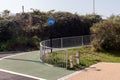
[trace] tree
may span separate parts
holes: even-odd
[[[4,17],[8,17],[10,12],[9,10],[4,10],[2,14],[3,16]]]
[[[119,24],[120,20],[120,16],[117,16],[113,17],[112,15],[112,18],[108,18],[108,20],[103,21],[99,23],[93,25],[93,27],[91,29],[92,33],[96,34],[95,35],[95,38],[92,43],[95,50],[119,50],[120,48],[120,22]]]

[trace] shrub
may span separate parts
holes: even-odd
[[[7,47],[8,46],[4,43],[5,44],[1,43],[0,44],[0,51],[6,51]]]
[[[93,46],[95,50],[119,50],[120,48],[120,17],[114,17],[114,18],[106,20],[96,24],[95,23],[91,29],[92,33],[96,34],[95,35],[95,37],[92,43]]]
[[[5,44],[0,47],[0,51],[7,50],[11,50],[9,51],[14,50],[26,50],[24,51],[29,50],[39,49],[39,45],[40,39],[37,37],[27,38],[29,37],[19,37],[17,38],[16,38],[9,40],[5,43],[2,44]]]

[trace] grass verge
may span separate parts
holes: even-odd
[[[80,48],[74,49],[69,49],[67,53],[67,63],[68,61],[67,66],[67,68],[70,69],[76,70],[85,68],[93,64],[100,62],[120,62],[120,55],[118,51],[106,51],[102,52],[92,51],[90,47],[84,47]],[[61,67],[65,67],[66,65],[66,59],[65,61],[66,57],[66,52],[64,51],[58,51],[56,52],[51,53],[53,54],[49,54],[45,55],[45,60],[43,60],[47,63],[57,66]],[[74,60],[74,67],[72,68],[70,68],[70,63],[69,59],[70,55],[74,55],[79,51],[81,52],[80,63],[81,64],[76,64],[76,60]]]

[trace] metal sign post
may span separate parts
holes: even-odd
[[[55,21],[55,19],[53,18],[48,18],[48,23],[50,26],[50,42],[51,52],[52,54],[52,27],[51,29],[52,25],[54,25]]]

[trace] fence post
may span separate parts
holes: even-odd
[[[61,48],[63,48],[63,38],[61,38]]]
[[[42,51],[41,47],[42,47],[40,42],[40,49],[39,47],[40,51],[40,58],[41,60],[41,55]]]
[[[45,40],[44,42],[43,46],[44,44],[43,51],[44,51],[43,55],[45,55]]]
[[[83,40],[83,35],[82,38],[82,47],[84,45]]]
[[[66,50],[66,68],[67,70],[68,58],[68,50]]]

